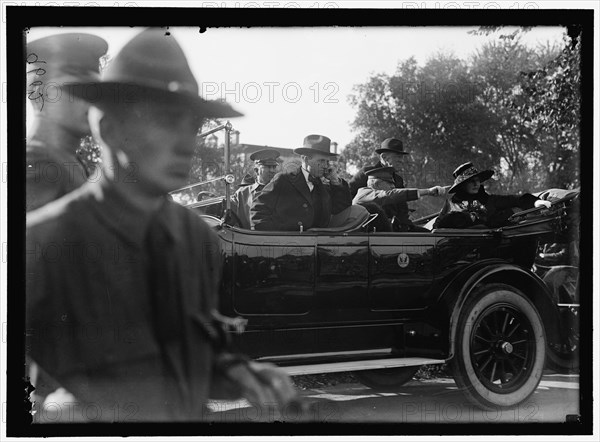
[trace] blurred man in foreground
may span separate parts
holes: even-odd
[[[233,398],[243,396],[259,406],[266,404],[284,406],[296,395],[288,377],[277,367],[248,361],[243,355],[229,352],[218,330],[225,323],[216,310],[221,271],[219,239],[197,215],[165,198],[168,191],[181,187],[186,181],[197,131],[205,117],[229,117],[241,115],[224,104],[206,101],[198,96],[198,85],[176,39],[160,29],[147,29],[132,39],[110,63],[92,103],[91,127],[95,137],[107,151],[100,180],[87,183],[68,195],[27,215],[27,306],[26,317],[31,358],[57,380],[75,404],[72,420],[90,420],[85,411],[90,404],[97,410],[93,421],[199,421],[206,418],[205,405],[209,397]],[[43,252],[51,246],[62,252],[50,258]],[[135,179],[124,179],[126,170],[135,170]],[[77,89],[85,98],[85,85]],[[55,331],[54,340],[46,331]]]

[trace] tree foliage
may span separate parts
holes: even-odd
[[[493,168],[496,172],[495,179],[485,185],[494,192],[534,191],[549,187],[571,188],[578,185],[580,98],[580,42],[565,36],[564,47],[547,45],[532,49],[522,43],[520,34],[528,29],[518,29],[484,45],[465,60],[448,53],[433,54],[422,66],[413,58],[399,61],[395,75],[375,74],[365,83],[356,86],[349,100],[357,112],[353,125],[356,135],[343,152],[343,158],[349,165],[360,167],[377,162],[375,148],[387,137],[401,138],[410,154],[403,175],[408,187],[422,187],[451,184],[454,167],[471,160],[480,168]],[[424,199],[419,202],[417,215],[423,215],[437,209],[441,202]],[[479,30],[484,33],[498,32],[496,28]]]

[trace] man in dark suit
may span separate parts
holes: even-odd
[[[338,177],[336,171],[330,168],[329,161],[339,155],[330,152],[331,139],[321,135],[308,135],[304,140],[304,146],[293,150],[301,156],[302,164],[300,169],[288,172],[279,173],[273,179],[254,200],[251,210],[251,221],[257,230],[292,231],[305,230],[315,227],[332,227],[339,224],[336,219],[332,224],[332,215],[338,214],[351,206],[351,198],[348,185],[345,181]],[[329,182],[324,183],[323,178]]]

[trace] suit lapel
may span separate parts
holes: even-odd
[[[312,200],[310,191],[305,179],[301,171],[299,173],[291,176],[291,183],[304,197],[312,206]]]

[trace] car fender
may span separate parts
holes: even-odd
[[[532,302],[540,314],[545,327],[546,333],[550,339],[555,337],[558,331],[559,318],[558,309],[552,300],[551,294],[543,281],[535,274],[525,269],[512,264],[497,260],[487,260],[470,267],[457,276],[442,296],[443,303],[448,306],[452,306],[449,322],[449,360],[454,355],[455,339],[456,330],[460,313],[463,307],[476,287],[484,283],[491,283],[500,282],[510,284],[524,293]]]

